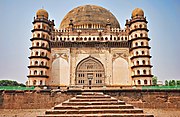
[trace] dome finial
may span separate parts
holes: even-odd
[[[39,9],[36,13],[36,17],[39,18],[43,18],[48,19],[48,12],[42,8],[43,9]]]
[[[132,12],[132,18],[140,17],[144,17],[144,11],[140,8],[135,8]]]

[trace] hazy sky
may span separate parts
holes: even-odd
[[[29,48],[31,45],[30,39],[31,37],[32,22],[37,10],[42,8],[42,7],[48,11],[50,16],[50,19],[54,19],[55,21],[56,28],[58,28],[63,17],[73,8],[81,5],[90,4],[101,6],[111,11],[115,15],[119,22],[122,28],[124,28],[125,20],[130,18],[132,10],[138,7],[143,9],[148,20],[149,36],[151,39],[150,43],[152,59],[151,59],[153,67],[153,74],[157,76],[159,80],[172,79],[180,79],[180,36],[180,0],[0,0],[0,49],[1,53],[0,56],[0,79],[7,79],[16,80],[20,82],[25,83],[27,79],[29,60],[30,52]]]

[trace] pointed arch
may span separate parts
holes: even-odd
[[[90,56],[80,61],[77,65],[76,69],[76,73],[75,84],[78,85],[104,85],[105,81],[105,73],[103,64],[97,59],[93,57]]]

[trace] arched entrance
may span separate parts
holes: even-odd
[[[105,82],[105,76],[103,64],[98,60],[92,57],[87,57],[89,58],[86,58],[79,62],[78,66],[77,64],[76,73],[76,85],[91,86],[103,86]]]

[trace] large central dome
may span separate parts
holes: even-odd
[[[70,20],[74,20],[71,22],[73,23],[75,27],[86,28],[93,28],[98,27],[102,28],[105,27],[108,22],[110,23],[112,28],[120,28],[119,22],[118,22],[116,18],[111,12],[104,8],[99,6],[91,5],[83,5],[85,6],[80,6],[76,8],[75,8],[68,13],[66,15],[62,21],[60,25],[60,27],[61,29],[69,27]]]

